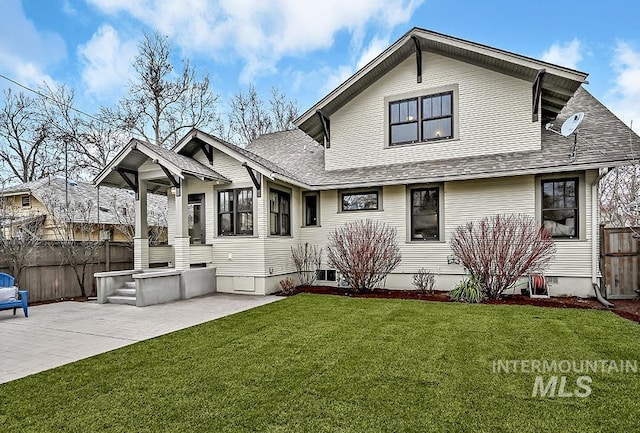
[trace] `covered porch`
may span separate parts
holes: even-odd
[[[196,191],[201,191],[203,187],[213,189],[215,185],[231,183],[228,179],[201,162],[160,147],[133,139],[94,181],[97,186],[106,186],[129,189],[135,198],[134,268],[127,271],[96,273],[99,302],[125,303],[140,306],[150,305],[178,299],[184,299],[215,292],[216,286],[215,268],[213,261],[213,246],[206,243],[205,233],[213,228],[207,226],[203,194],[190,194],[190,186]],[[167,195],[169,204],[168,227],[169,232],[168,243],[164,245],[149,246],[147,196],[150,193]]]

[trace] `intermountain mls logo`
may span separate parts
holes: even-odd
[[[533,359],[531,360],[493,360],[492,365],[492,373],[523,374],[536,374],[533,386],[532,397],[549,398],[561,397],[565,398],[572,397],[584,398],[590,396],[592,391],[593,375],[630,374],[638,374],[638,360],[547,360]],[[575,377],[575,386],[570,378]]]

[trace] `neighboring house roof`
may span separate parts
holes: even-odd
[[[121,169],[136,171],[149,159],[155,162],[182,178],[188,175],[202,179],[213,180],[227,183],[231,181],[211,168],[194,159],[156,145],[138,140],[133,138],[129,143],[96,178],[94,183],[120,188],[127,188],[127,183],[116,170]],[[168,178],[156,183],[156,190],[166,189],[171,186]]]
[[[415,53],[429,52],[470,63],[534,83],[540,78],[542,113],[543,120],[555,118],[560,112],[574,93],[586,79],[588,74],[485,45],[419,28],[413,28],[387,49],[300,116],[295,122],[296,126],[319,142],[323,143],[323,128],[318,112],[328,117],[335,112],[385,74]]]
[[[127,224],[133,221],[129,218],[123,218],[122,212],[123,208],[127,208],[129,213],[133,210],[134,198],[130,192],[122,189],[106,187],[97,188],[89,183],[69,181],[67,189],[65,178],[54,178],[46,178],[18,185],[0,190],[0,196],[9,196],[30,194],[45,206],[49,204],[58,206],[66,203],[67,192],[69,203],[91,201],[92,205],[89,222],[78,216],[76,222],[87,222],[105,224]],[[166,225],[167,197],[155,194],[148,194],[148,218],[150,225]]]
[[[574,112],[584,111],[585,117],[578,131],[575,153],[573,136],[565,138],[545,129],[545,125],[541,122],[542,134],[542,148],[538,151],[517,152],[399,164],[372,166],[328,171],[324,169],[324,148],[300,130],[288,131],[264,135],[253,141],[248,147],[251,152],[279,163],[283,168],[292,172],[312,189],[354,187],[375,184],[438,182],[452,180],[495,177],[536,173],[569,171],[629,164],[629,160],[640,158],[640,138],[596,99],[583,88],[579,88],[557,118],[557,126]]]

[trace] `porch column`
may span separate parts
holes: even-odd
[[[174,261],[176,270],[185,270],[190,268],[190,240],[188,230],[188,187],[186,179],[180,179],[180,188],[176,188],[175,202],[176,218],[176,230],[174,244]]]
[[[139,189],[139,199],[135,201],[135,224],[134,247],[134,269],[137,270],[149,269],[149,248],[148,233],[147,210],[147,181],[140,179],[138,187]]]

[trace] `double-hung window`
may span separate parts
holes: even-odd
[[[578,205],[578,194],[579,178],[566,178],[564,179],[551,179],[542,181],[542,218],[544,228],[554,237],[564,237],[573,238],[579,236],[578,229],[579,208]]]
[[[389,102],[389,146],[453,138],[453,92],[452,91]]]
[[[291,233],[290,208],[290,193],[275,189],[270,189],[270,234],[273,235],[289,236]]]
[[[244,188],[238,189],[223,190],[218,192],[218,234],[223,236],[238,235],[253,235],[253,192],[252,188]]]

